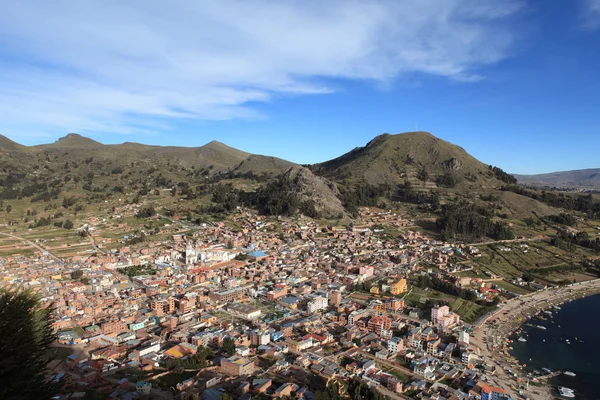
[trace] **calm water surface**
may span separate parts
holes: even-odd
[[[525,327],[522,336],[526,338],[527,342],[514,341],[512,355],[518,359],[521,364],[527,364],[527,370],[532,370],[544,367],[554,370],[569,371],[573,372],[578,376],[574,377],[562,375],[552,380],[553,386],[565,386],[575,390],[576,399],[585,400],[600,400],[600,295],[577,300],[562,305],[560,311],[551,310],[553,315],[545,321],[534,318],[528,322],[534,325],[541,325],[546,327],[546,331],[530,327]]]

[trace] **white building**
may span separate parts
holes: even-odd
[[[323,297],[318,297],[313,300],[308,302],[307,307],[307,309],[309,313],[313,313],[322,310],[327,309],[328,305],[328,301],[327,298]]]
[[[196,251],[192,246],[193,245],[189,244],[186,246],[185,257],[185,264],[189,266],[192,265],[196,264],[198,261],[198,255]]]
[[[470,338],[469,333],[465,331],[461,331],[459,334],[459,343],[463,343],[468,345],[469,343]]]
[[[403,349],[403,340],[400,338],[396,337],[392,337],[388,342],[388,349],[390,353],[394,354]]]
[[[160,343],[156,342],[139,349],[139,357],[142,357],[148,354],[153,353],[160,351]]]

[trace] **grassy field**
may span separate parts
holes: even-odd
[[[472,270],[460,272],[453,274],[454,275],[461,277],[475,278],[479,278],[486,279],[487,277],[485,274],[481,273],[479,269],[472,269]]]
[[[456,298],[453,296],[428,288],[424,288],[412,287],[410,291],[404,298],[405,302],[409,302],[412,304],[419,304],[426,301],[428,299],[447,301],[447,302],[452,303]]]
[[[473,302],[459,298],[456,298],[454,302],[450,306],[451,310],[456,313],[459,314],[464,321],[472,323],[485,314],[490,311],[494,309],[494,307],[488,307],[482,306]]]
[[[523,294],[532,293],[530,292],[532,291],[525,287],[518,286],[506,281],[500,280],[502,281],[495,281],[494,284],[499,287],[508,291],[509,292],[519,294],[519,295]]]
[[[183,382],[183,381],[196,375],[196,372],[192,371],[185,371],[180,373],[171,373],[160,377],[156,379],[151,381],[154,385],[155,384],[163,389],[169,390],[171,387],[175,387],[179,383]]]

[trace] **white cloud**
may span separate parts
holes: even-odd
[[[219,0],[208,1],[108,0],[30,0],[14,2],[0,14],[0,126],[6,134],[12,129],[21,132],[43,130],[60,131],[138,133],[165,129],[164,121],[177,119],[218,120],[261,117],[251,103],[272,101],[280,96],[325,94],[338,89],[327,83],[327,78],[356,79],[385,83],[404,73],[425,73],[462,81],[479,80],[478,68],[507,58],[515,39],[509,20],[520,10],[519,0],[401,0],[379,1],[346,0],[321,2],[296,0],[235,2]]]
[[[583,23],[582,25],[584,29],[594,30],[600,28],[600,0],[582,0],[583,7],[582,18]]]

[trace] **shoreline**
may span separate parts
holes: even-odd
[[[496,367],[496,374],[490,379],[494,385],[501,387],[514,398],[520,393],[528,395],[531,400],[547,400],[555,397],[548,382],[540,382],[541,386],[530,386],[526,389],[522,386],[528,379],[523,367],[516,358],[509,354],[510,338],[517,330],[521,329],[525,322],[536,314],[554,306],[559,306],[567,302],[595,295],[600,294],[600,279],[587,281],[556,288],[547,289],[514,298],[499,306],[497,310],[475,327],[472,343],[481,350],[481,354],[489,365]],[[510,372],[506,369],[510,367]]]

